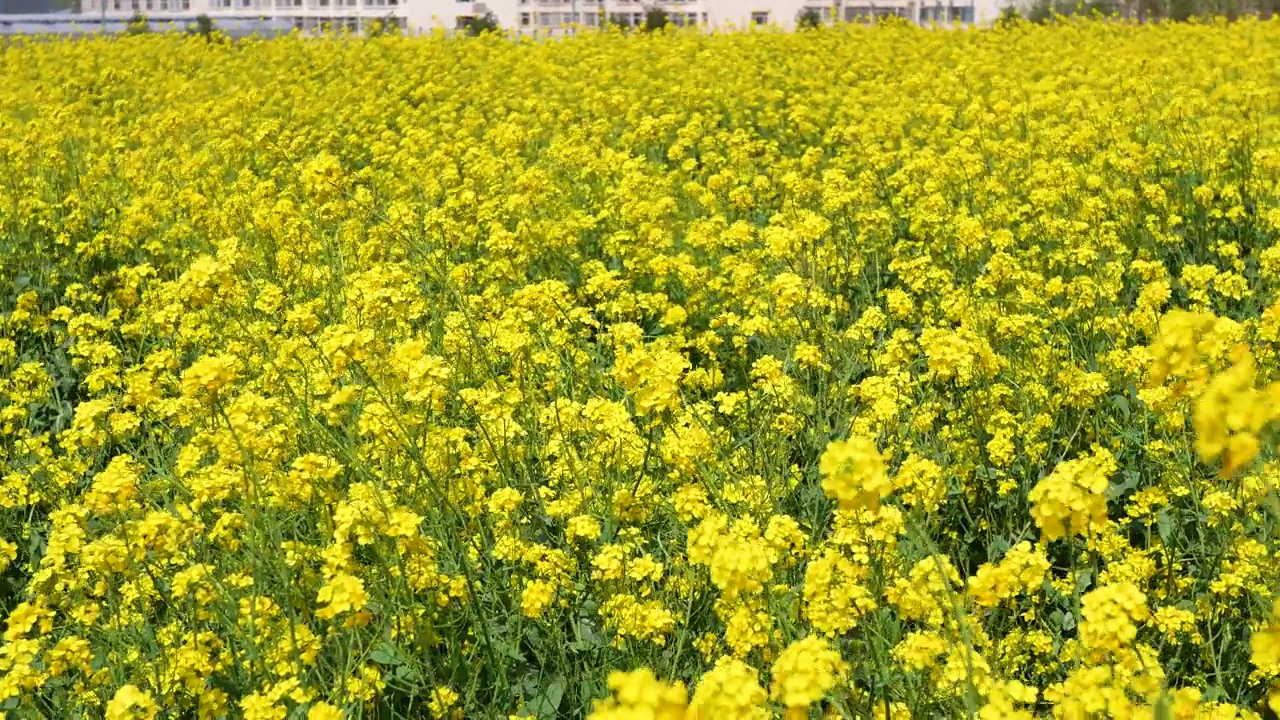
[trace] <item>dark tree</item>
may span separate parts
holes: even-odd
[[[375,37],[395,35],[400,34],[400,28],[394,16],[389,14],[386,17],[376,20],[366,28],[366,33],[368,37]]]
[[[1003,29],[1009,29],[1017,26],[1022,19],[1022,15],[1016,7],[1010,6],[1006,6],[1001,11],[995,23],[995,27]]]
[[[814,29],[823,25],[822,16],[816,8],[806,7],[801,10],[797,15],[796,20],[796,25],[797,29]]]
[[[666,28],[669,23],[669,16],[666,10],[660,7],[655,6],[648,9],[645,14],[645,18],[644,31],[651,32]]]
[[[145,16],[140,13],[135,13],[129,20],[126,29],[127,34],[132,35],[145,34],[151,32],[148,21]]]
[[[188,27],[188,33],[194,35],[198,35],[204,38],[208,42],[212,42],[217,28],[211,18],[207,15],[201,13],[195,20],[194,24]]]
[[[467,33],[472,36],[477,36],[491,32],[500,32],[501,27],[493,13],[489,12],[482,16],[474,18],[466,25]]]

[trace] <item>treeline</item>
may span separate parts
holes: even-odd
[[[1142,22],[1169,20],[1184,21],[1197,17],[1220,16],[1231,20],[1250,15],[1269,20],[1280,6],[1280,0],[1088,0],[1084,2],[1077,0],[1027,0],[1019,6],[1009,6],[1002,12],[1001,21],[1008,22],[1020,17],[1035,22],[1047,22],[1055,16],[1066,16],[1098,14]]]

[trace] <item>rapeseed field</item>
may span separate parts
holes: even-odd
[[[984,31],[849,27],[804,32],[589,34],[561,41],[377,37],[224,42],[172,35],[10,43],[0,49],[0,702],[9,718],[589,718],[1263,718],[1280,709],[1280,21],[1150,24],[1073,20]]]

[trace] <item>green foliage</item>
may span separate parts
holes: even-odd
[[[477,36],[487,33],[495,33],[501,31],[501,27],[497,19],[492,12],[472,19],[466,26],[466,31],[468,35]]]
[[[1012,6],[1005,6],[1001,11],[995,23],[995,27],[1005,29],[1016,27],[1023,19],[1022,15],[1016,7]]]
[[[1015,14],[1033,23],[1042,24],[1064,17],[1099,15],[1143,22],[1166,21],[1187,22],[1199,17],[1224,17],[1233,20],[1242,15],[1256,15],[1266,20],[1272,13],[1275,0],[1090,0],[1083,2],[1076,0],[1029,0],[1018,6],[1006,6],[995,23],[999,27],[1006,27]]]
[[[379,37],[397,35],[401,35],[401,29],[393,15],[389,14],[384,18],[375,20],[367,26],[365,32],[368,37]]]
[[[645,17],[645,23],[643,27],[644,31],[648,32],[652,32],[664,29],[668,26],[670,19],[666,10],[660,7],[654,6],[646,10]]]
[[[212,20],[208,15],[200,14],[196,19],[194,23],[187,28],[187,33],[193,35],[198,35],[202,37],[207,41],[212,42],[217,31],[216,26]]]
[[[895,14],[877,15],[874,19],[876,26],[889,27],[908,27],[914,24],[906,18]]]
[[[137,35],[150,33],[151,29],[146,17],[140,13],[135,13],[129,20],[125,32],[129,35]]]
[[[806,7],[797,14],[796,21],[796,25],[797,29],[814,29],[823,25],[821,14],[814,8],[810,7]]]

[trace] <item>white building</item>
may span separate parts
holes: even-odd
[[[217,26],[255,22],[264,27],[316,30],[326,28],[361,31],[376,21],[391,22],[412,33],[461,29],[474,20],[491,12],[503,29],[524,33],[557,34],[572,32],[574,26],[597,27],[606,17],[633,26],[643,25],[648,8],[661,6],[673,24],[722,28],[773,25],[791,29],[802,12],[812,8],[826,21],[859,21],[873,16],[896,15],[920,24],[957,21],[967,24],[989,24],[999,13],[1001,0],[441,0],[82,0],[81,16],[86,23],[95,20],[111,23],[142,14],[150,23],[187,25],[200,15],[208,15]]]

